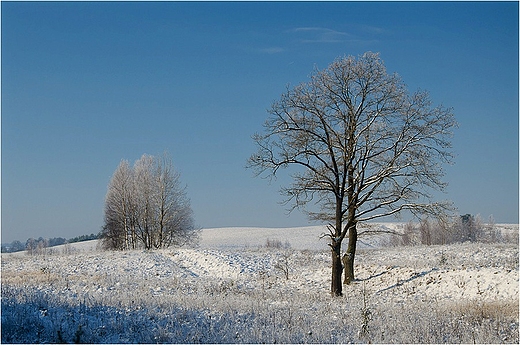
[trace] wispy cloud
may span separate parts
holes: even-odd
[[[377,27],[365,25],[352,25],[348,31],[341,31],[323,27],[298,27],[287,30],[283,32],[283,36],[288,35],[284,39],[290,38],[280,45],[266,46],[259,48],[254,48],[254,52],[272,55],[282,53],[290,50],[294,48],[294,44],[331,44],[338,43],[367,44],[377,42],[380,35],[386,31]]]
[[[304,34],[305,37],[300,38],[300,42],[305,43],[335,43],[348,41],[354,39],[353,35],[346,32],[339,31],[321,27],[298,27],[289,31],[291,32]]]
[[[370,34],[380,35],[381,34],[387,34],[389,30],[383,29],[384,28],[368,25],[359,25],[359,29],[363,32]]]
[[[281,47],[278,47],[274,46],[276,47],[272,47],[262,48],[258,49],[259,52],[269,54],[274,54],[281,53],[285,51],[285,49]]]
[[[386,33],[386,30],[378,27],[365,25],[351,25],[351,26],[348,32],[344,31],[340,31],[324,27],[298,27],[287,31],[287,32],[298,36],[298,42],[303,43],[342,43],[346,42],[355,43],[368,43],[377,42],[380,36]]]

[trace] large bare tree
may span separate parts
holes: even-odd
[[[415,213],[441,213],[448,208],[449,202],[432,202],[432,191],[444,189],[442,164],[452,162],[451,145],[452,130],[456,123],[451,109],[433,105],[426,91],[410,93],[398,75],[388,73],[378,53],[368,52],[359,57],[348,56],[337,59],[324,70],[316,70],[309,81],[288,89],[272,106],[262,134],[255,134],[253,138],[259,150],[249,158],[248,166],[254,168],[259,175],[275,176],[281,168],[293,167],[292,184],[280,190],[292,207],[306,209],[311,219],[328,222],[332,264],[331,294],[342,295],[342,242],[348,234],[348,247],[343,257],[345,265],[345,284],[354,279],[354,265],[359,223],[408,211]],[[309,212],[305,207],[310,201],[319,206],[319,210]]]

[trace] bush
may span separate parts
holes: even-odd
[[[286,243],[282,243],[282,241],[278,239],[271,239],[267,238],[266,240],[265,247],[267,248],[282,249],[286,249],[290,248],[290,243],[287,241],[284,242]]]
[[[439,219],[435,220],[427,219],[423,219],[418,223],[409,222],[405,224],[401,234],[392,236],[388,243],[393,246],[428,245],[440,245],[456,243],[472,242],[501,243],[506,242],[515,243],[519,233],[512,232],[505,235],[495,225],[492,216],[487,224],[483,223],[479,215],[474,216],[467,214],[451,219]]]

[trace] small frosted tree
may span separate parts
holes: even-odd
[[[275,176],[281,168],[295,167],[292,184],[281,191],[286,197],[286,202],[303,209],[312,201],[321,207],[319,212],[308,212],[311,219],[328,222],[332,264],[331,294],[342,295],[342,242],[348,234],[348,248],[344,255],[346,284],[354,279],[354,261],[356,252],[358,223],[404,212],[438,214],[444,211],[448,204],[433,201],[431,191],[444,189],[442,164],[451,161],[450,145],[451,131],[456,124],[451,110],[440,106],[433,107],[427,92],[419,91],[410,94],[397,74],[388,74],[379,54],[369,52],[357,58],[350,56],[337,59],[324,70],[316,70],[309,81],[287,90],[272,106],[262,134],[253,136],[259,150],[250,157],[248,165],[256,170],[259,175]]]
[[[154,237],[152,243],[155,248],[167,247],[173,244],[178,245],[184,244],[189,242],[195,238],[194,231],[193,214],[187,197],[185,188],[181,185],[179,173],[173,169],[173,165],[170,158],[165,155],[161,158],[156,160],[154,172],[155,190],[153,204],[155,205],[156,215]]]
[[[128,161],[122,160],[116,169],[110,181],[105,200],[104,225],[102,232],[103,245],[108,249],[117,249],[121,250],[126,249],[135,248],[136,243],[135,222],[135,215],[134,208],[135,202],[133,192],[134,185],[133,172],[129,165]]]
[[[138,160],[134,164],[134,187],[132,192],[134,196],[136,205],[136,210],[137,236],[146,249],[153,249],[153,234],[155,226],[155,220],[156,206],[153,197],[157,187],[154,178],[155,163],[153,157],[145,154]]]

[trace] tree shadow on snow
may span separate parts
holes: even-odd
[[[438,270],[439,269],[434,267],[432,269],[418,273],[416,273],[409,278],[404,280],[399,280],[394,284],[386,288],[377,291],[376,294],[384,292],[395,288],[401,286],[414,280],[425,276],[429,274]],[[370,279],[381,275],[388,272],[389,271],[384,271],[384,272],[368,278],[366,279]]]

